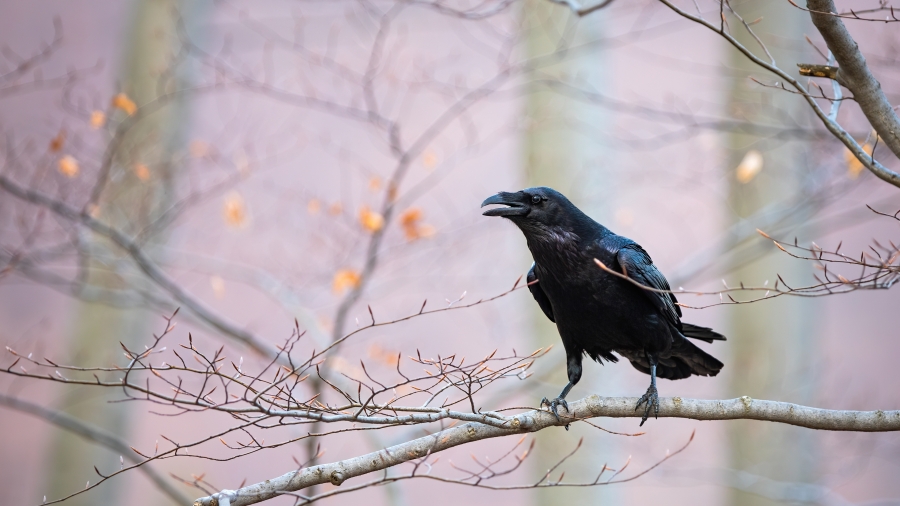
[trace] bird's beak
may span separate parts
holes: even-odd
[[[505,205],[509,207],[498,207],[489,209],[483,212],[483,216],[499,216],[504,217],[519,216],[523,216],[529,213],[530,209],[524,204],[516,198],[516,194],[504,192],[501,192],[484,200],[480,207],[495,204]]]

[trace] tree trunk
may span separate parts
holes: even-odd
[[[172,163],[173,153],[184,145],[187,110],[184,99],[177,99],[161,109],[141,119],[125,136],[113,159],[109,182],[97,203],[97,217],[127,234],[137,233],[170,205],[178,178]],[[178,0],[139,0],[134,7],[134,17],[125,47],[120,90],[139,106],[149,103],[162,93],[183,87],[187,77],[182,69],[172,70],[178,47],[176,24],[180,15],[186,22],[201,11],[200,4],[187,6],[185,11],[175,11],[182,6]],[[151,338],[152,325],[160,325],[160,319],[151,320],[140,308],[126,309],[79,301],[74,304],[73,332],[65,354],[66,361],[78,364],[123,364],[119,341],[136,348]],[[97,480],[92,464],[105,474],[120,469],[119,456],[66,433],[58,433],[48,455],[46,492],[48,500],[68,495]],[[85,233],[83,265],[86,269],[85,282],[90,286],[109,289],[150,288],[130,265],[126,255],[105,239]],[[130,421],[128,405],[108,402],[121,397],[121,392],[103,392],[82,388],[66,388],[59,403],[61,409],[79,419],[96,425],[127,439]],[[67,505],[117,504],[129,496],[126,478],[118,478],[89,493],[70,499]],[[165,232],[146,237],[145,250],[156,260],[162,259]],[[110,120],[125,118],[124,110],[110,109]]]
[[[727,334],[731,356],[724,371],[731,379],[731,395],[764,398],[808,404],[813,390],[813,375],[809,374],[814,358],[811,354],[812,318],[809,308],[811,302],[800,298],[784,297],[777,300],[729,307],[732,322]],[[731,504],[744,506],[779,503],[772,497],[765,497],[754,485],[756,475],[783,482],[806,482],[814,479],[815,461],[811,432],[792,427],[739,421],[728,425],[731,472],[739,473],[731,483],[746,483],[732,490]],[[734,132],[728,136],[727,170],[730,183],[730,210],[736,220],[745,218],[767,206],[796,201],[801,192],[805,166],[802,161],[804,147],[798,142]],[[786,115],[801,120],[806,117],[805,104],[794,95],[756,84],[745,76],[753,75],[770,82],[774,80],[731,47],[729,64],[741,74],[734,78],[729,99],[730,114],[736,119],[769,124],[782,124]],[[806,14],[783,1],[759,0],[751,2],[731,2],[735,9],[748,23],[761,18],[753,27],[781,68],[791,68],[809,52],[801,34],[809,31]],[[726,278],[730,285],[740,282],[751,285],[774,284],[778,272],[787,280],[809,277],[807,265],[798,266],[773,248],[773,252],[749,263],[736,264]],[[740,21],[730,14],[727,18],[732,35],[764,59],[768,58]],[[762,167],[754,176],[755,155],[750,151],[757,151],[762,157]],[[795,223],[803,224],[804,216],[795,216]],[[809,233],[798,227],[793,233]]]
[[[608,169],[611,165],[609,149],[589,140],[603,127],[608,115],[602,109],[573,101],[535,83],[526,97],[523,167],[525,186],[547,186],[559,190],[595,219],[606,222],[611,214],[608,206],[615,188]],[[542,0],[527,0],[523,10],[523,29],[527,31],[527,57],[532,58],[550,54],[568,44],[578,44],[595,38],[603,32],[604,17],[595,15],[581,20],[566,7]],[[543,378],[537,378],[540,390],[534,392],[530,403],[536,406],[541,396],[556,397],[567,382],[565,354],[556,328],[529,297],[525,302],[527,314],[533,315],[533,337],[538,347],[555,346],[548,360],[552,361],[552,373]],[[560,62],[540,70],[553,78],[603,90],[610,82],[604,74],[606,56],[600,49],[587,56],[562,58]],[[612,438],[596,439],[595,434],[585,433],[584,445],[568,462],[566,479],[578,480],[578,470],[584,470],[584,480],[592,480],[603,464],[604,455],[612,459],[617,445]],[[537,436],[536,473],[540,474],[574,448],[583,431],[596,430],[576,423],[569,432],[560,430],[548,431]],[[537,504],[615,504],[620,497],[614,487],[538,489],[532,496]],[[585,362],[585,374],[570,394],[569,399],[577,399],[589,393],[608,393],[616,390],[616,371]],[[527,266],[531,258],[526,251],[522,264]]]

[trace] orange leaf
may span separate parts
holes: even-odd
[[[381,214],[371,211],[367,206],[363,206],[360,211],[359,218],[361,225],[367,230],[371,232],[376,232],[382,229],[384,225],[384,219]]]
[[[52,152],[57,152],[61,150],[65,142],[66,134],[65,130],[61,129],[57,136],[52,139],[49,146],[49,150]]]
[[[848,177],[855,180],[865,168],[863,164],[850,150],[845,148],[844,154],[848,172]],[[869,143],[865,143],[862,147],[863,151],[867,153],[872,153],[872,147]]]
[[[308,203],[307,209],[309,214],[314,215],[319,213],[321,209],[321,202],[317,199],[311,199]]]
[[[224,218],[227,224],[234,227],[241,227],[245,225],[247,221],[247,209],[242,197],[237,192],[233,192],[227,196],[224,205],[223,212]]]
[[[105,113],[99,110],[95,110],[91,113],[90,124],[94,129],[98,129],[105,125],[106,119]]]
[[[149,168],[145,164],[137,163],[134,167],[134,171],[139,180],[145,182],[149,180],[151,174]]]
[[[59,172],[68,177],[72,178],[78,175],[79,171],[79,165],[76,159],[70,155],[66,155],[59,160],[58,165]]]
[[[433,226],[420,223],[424,213],[418,208],[409,208],[400,215],[399,220],[404,231],[406,238],[411,241],[421,238],[431,237],[435,234],[435,230]]]
[[[339,293],[343,291],[347,288],[356,288],[360,285],[361,277],[358,272],[351,269],[341,269],[335,273],[333,281],[333,290],[335,293]]]
[[[421,209],[417,208],[410,208],[401,213],[399,219],[402,225],[415,225],[422,217],[422,213]]]
[[[120,109],[130,116],[136,112],[137,108],[136,104],[124,93],[119,93],[113,98],[112,102],[112,106],[116,108]]]
[[[427,169],[431,170],[437,165],[438,161],[438,157],[434,150],[429,149],[424,152],[422,156],[422,160],[423,166]]]
[[[736,177],[739,182],[743,184],[746,184],[753,180],[761,171],[763,167],[763,154],[756,150],[749,150],[746,154],[736,169]]]

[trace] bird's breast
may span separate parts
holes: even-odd
[[[587,258],[580,256],[577,264],[562,264],[567,268],[559,269],[541,264],[536,274],[540,284],[551,304],[558,329],[563,340],[585,350],[612,350],[635,347],[635,338],[648,332],[643,327],[648,325],[655,327],[659,322],[651,321],[633,303],[629,303],[629,291],[623,291],[620,280],[599,268],[593,261],[593,256]],[[606,265],[615,265],[610,258],[600,258]]]

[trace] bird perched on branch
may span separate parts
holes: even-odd
[[[582,376],[582,359],[585,354],[600,363],[618,361],[616,354],[629,360],[636,369],[651,376],[650,386],[637,403],[635,410],[645,405],[641,426],[653,410],[658,415],[659,401],[655,378],[680,379],[693,375],[714,376],[724,367],[722,363],[693,344],[688,338],[710,342],[726,338],[709,328],[683,323],[681,310],[665,278],[642,247],[630,239],[617,235],[582,212],[563,195],[551,188],[539,187],[512,193],[501,192],[484,200],[482,207],[494,204],[502,205],[484,211],[484,216],[498,216],[510,219],[523,233],[534,260],[527,277],[529,289],[546,316],[556,324],[566,352],[568,383],[557,398],[541,400],[559,419],[558,406],[568,407],[565,397]]]

